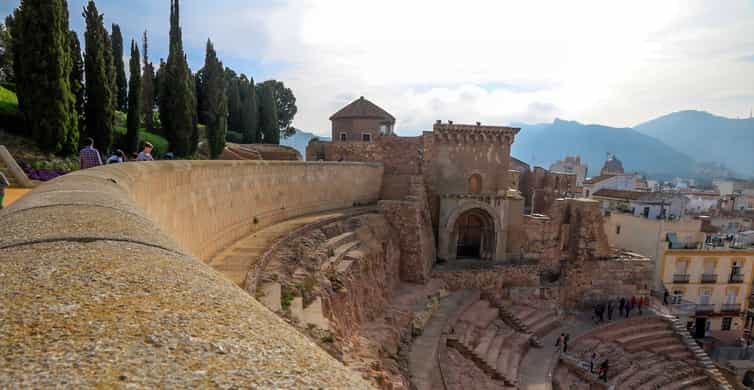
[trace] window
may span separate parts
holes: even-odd
[[[587,199],[590,195],[590,191],[587,189],[585,193],[585,197],[587,197]]]
[[[362,141],[367,142],[371,142],[371,134],[369,133],[362,133]]]
[[[343,132],[341,132],[340,135],[340,141],[346,141],[347,139],[347,133]]]
[[[733,317],[725,317],[722,319],[722,323],[721,330],[726,331],[727,331],[731,330],[732,318]]]
[[[469,177],[468,181],[469,189],[469,193],[476,194],[477,194],[481,193],[482,189],[482,179],[480,175],[478,174],[474,174]]]
[[[710,304],[710,300],[712,295],[712,290],[710,289],[702,289],[701,292],[699,299],[699,303],[703,305],[707,305]]]
[[[683,290],[675,290],[673,291],[672,304],[679,304],[682,302],[683,296]]]
[[[616,227],[616,235],[620,235],[621,227],[622,226],[618,225]]]

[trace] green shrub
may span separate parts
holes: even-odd
[[[0,87],[0,112],[5,113],[18,113],[18,101],[17,97],[15,93],[3,87]]]
[[[127,114],[123,112],[119,111],[115,111],[114,119],[114,123],[115,127],[124,127],[124,129],[127,125]]]
[[[227,131],[226,136],[226,141],[234,143],[243,143],[243,136],[241,133],[233,131]]]

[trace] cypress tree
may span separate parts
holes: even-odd
[[[206,99],[203,99],[202,116],[207,118],[207,136],[211,158],[216,159],[223,151],[225,144],[225,139],[227,128],[227,117],[228,113],[227,104],[227,98],[225,94],[225,86],[223,65],[218,59],[212,43],[209,39],[207,43],[204,70],[204,80],[206,95]]]
[[[75,97],[75,107],[77,114],[78,126],[77,128],[80,133],[84,132],[85,122],[85,96],[86,92],[84,84],[84,63],[82,57],[80,42],[75,31],[70,31],[70,52],[72,60],[72,68],[70,78],[71,90]]]
[[[240,113],[241,123],[239,131],[243,134],[244,143],[258,143],[262,140],[259,131],[259,112],[255,90],[255,85],[253,79],[246,79],[246,76],[241,75],[239,86],[241,91],[240,95],[241,101]]]
[[[192,88],[193,82],[191,73],[188,67],[182,45],[181,29],[179,22],[179,0],[171,0],[170,37],[170,47],[168,59],[165,67],[159,70],[160,78],[160,117],[166,137],[170,143],[172,149],[177,156],[188,156],[196,147],[191,145],[194,131],[195,104]]]
[[[95,139],[95,145],[102,153],[106,153],[112,142],[112,133],[114,117],[114,101],[113,88],[115,84],[114,80],[109,76],[113,74],[112,55],[108,35],[103,23],[103,16],[98,13],[95,3],[90,0],[83,14],[86,21],[85,46],[86,104],[86,135]]]
[[[152,63],[149,62],[148,55],[148,40],[147,31],[145,31],[143,35],[143,49],[144,53],[143,62],[143,68],[142,89],[143,94],[142,99],[145,130],[149,132],[154,132],[153,117],[154,105],[155,99],[154,72]]]
[[[118,24],[112,24],[112,53],[115,71],[116,93],[116,109],[126,113],[127,107],[127,84],[128,80],[126,78],[123,57],[124,48],[123,47],[123,40],[120,28]]]
[[[130,77],[128,91],[128,101],[127,130],[126,143],[125,147],[128,152],[133,152],[138,150],[138,129],[142,112],[141,97],[142,99],[142,85],[140,65],[140,55],[138,45],[132,39],[131,46],[130,68],[129,66]]]
[[[241,105],[240,94],[240,89],[239,87],[240,81],[236,74],[233,70],[226,68],[225,72],[226,92],[228,100],[228,110],[229,114],[228,125],[229,129],[235,131],[239,132],[242,130],[240,109]]]
[[[264,137],[263,142],[269,144],[279,144],[280,136],[279,121],[278,123],[276,102],[274,92],[274,85],[269,82],[264,82],[261,91],[262,91],[260,113],[260,127]]]
[[[72,67],[70,33],[68,21],[68,9],[66,0],[22,0],[10,21],[14,72],[16,77],[18,99],[27,127],[41,149],[50,152],[59,152],[70,153],[76,149],[78,141],[77,118],[75,107],[75,97],[71,91],[70,78]]]

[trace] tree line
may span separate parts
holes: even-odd
[[[150,61],[148,35],[146,30],[141,38],[141,49],[133,38],[130,43],[129,77],[125,77],[124,44],[120,26],[114,23],[109,33],[94,1],[90,0],[81,13],[86,23],[83,51],[77,33],[69,29],[67,0],[21,0],[20,4],[0,27],[0,81],[14,83],[26,134],[34,139],[43,150],[64,155],[76,153],[81,137],[91,137],[100,151],[105,152],[116,146],[133,153],[139,146],[139,131],[158,133],[166,138],[173,153],[179,157],[195,155],[201,138],[206,138],[211,158],[216,158],[222,153],[227,138],[235,142],[279,144],[281,134],[286,137],[294,132],[291,124],[297,110],[294,93],[281,82],[274,80],[257,83],[252,78],[223,66],[211,41],[207,39],[204,66],[194,74],[189,67],[182,39],[179,0],[170,0],[170,28],[167,61],[161,59],[158,69]],[[116,111],[126,112],[126,135],[119,140],[114,137]],[[200,127],[206,128],[206,134],[200,134]]]

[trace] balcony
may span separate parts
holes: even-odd
[[[701,283],[713,283],[711,284],[717,283],[718,277],[716,274],[702,274],[701,277]]]
[[[690,275],[688,274],[674,274],[673,277],[673,283],[689,283],[690,279]]]
[[[714,304],[697,304],[695,310],[695,311],[697,315],[704,314],[710,314],[714,312],[715,306]]]
[[[740,313],[741,309],[741,304],[736,303],[738,304],[723,304],[721,307],[721,312],[724,313]]]
[[[729,279],[729,283],[743,283],[744,277],[744,275],[742,274],[731,274]]]

